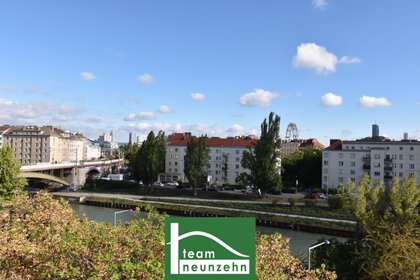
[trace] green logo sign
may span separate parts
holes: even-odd
[[[203,279],[207,280],[216,279],[255,279],[255,218],[192,218],[170,217],[165,220],[165,279],[170,280],[175,280],[180,279],[185,280],[192,279],[196,280]]]

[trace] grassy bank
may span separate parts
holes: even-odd
[[[114,198],[107,198],[91,196],[85,199],[84,203],[94,205],[105,205],[111,207],[124,207],[124,205],[129,205],[132,207],[137,207],[144,209],[149,205],[151,205],[160,211],[170,213],[174,211],[182,215],[201,216],[211,216],[232,217],[236,216],[247,217],[254,217],[262,222],[266,222],[268,226],[271,223],[278,223],[296,226],[296,225],[312,227],[323,229],[350,231],[354,231],[354,225],[346,223],[317,220],[308,218],[279,216],[274,213],[255,213],[247,209],[233,209],[226,208],[220,209],[209,207],[202,205],[193,205],[192,203],[184,204],[160,201],[161,202]]]
[[[231,201],[214,201],[192,200],[173,200],[164,198],[155,197],[149,198],[143,200],[149,200],[166,202],[183,204],[200,205],[209,206],[230,208],[248,210],[260,211],[278,213],[289,214],[293,214],[313,217],[317,217],[337,219],[351,220],[354,218],[346,210],[342,209],[336,210],[332,210],[326,207],[320,206],[316,206],[294,205],[295,206],[281,204],[271,203],[246,203],[239,201],[235,202]]]

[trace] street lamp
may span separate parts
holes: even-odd
[[[330,241],[328,240],[326,240],[318,244],[312,246],[308,248],[308,269],[310,272],[311,268],[311,250],[317,247],[321,246],[325,244],[330,244]]]
[[[117,214],[119,214],[127,212],[131,212],[134,210],[130,209],[129,210],[125,210],[114,212],[114,220],[113,222],[114,228],[117,224]]]

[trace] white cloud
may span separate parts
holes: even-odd
[[[326,107],[331,107],[341,105],[343,101],[343,98],[340,96],[334,94],[334,93],[328,92],[330,93],[327,93],[321,97],[321,104]]]
[[[165,105],[161,105],[158,110],[160,113],[164,114],[168,114],[173,112],[173,111],[169,106]]]
[[[366,108],[383,107],[388,107],[392,105],[390,101],[384,97],[376,97],[366,96],[362,96],[359,100],[359,105],[362,107]]]
[[[0,93],[13,93],[17,91],[17,88],[14,86],[1,86],[0,89]]]
[[[357,64],[361,63],[361,59],[358,57],[354,57],[344,56],[342,57],[338,60],[339,65],[340,64]]]
[[[70,105],[60,105],[58,109],[58,113],[61,114],[70,114],[79,113],[84,111],[86,110],[82,107],[78,107]]]
[[[91,123],[99,123],[103,121],[103,118],[100,116],[93,116],[86,118],[86,120],[84,121]]]
[[[123,119],[126,121],[143,120],[147,120],[154,119],[155,115],[153,112],[141,112],[137,114],[133,113],[128,115],[129,116]]]
[[[200,101],[205,99],[206,98],[205,94],[198,92],[194,93],[193,94],[192,92],[191,97],[194,101]]]
[[[312,3],[313,7],[319,10],[324,10],[328,7],[330,3],[329,4],[329,0],[312,0]]]
[[[88,81],[94,80],[96,79],[96,75],[94,73],[90,72],[81,72],[81,74],[80,74],[82,79]]]
[[[225,131],[228,133],[231,133],[237,135],[242,134],[244,131],[244,127],[243,127],[239,125],[235,124],[233,125]]]
[[[54,117],[53,116],[53,120],[56,122],[68,122],[76,120],[76,117],[73,115],[58,115]]]
[[[151,84],[154,80],[152,76],[148,73],[143,73],[145,74],[142,74],[137,77],[137,81],[138,81],[142,84],[144,84],[142,85]]]
[[[136,130],[140,132],[148,132],[152,130],[154,131],[158,131],[162,130],[164,131],[170,129],[171,125],[166,123],[155,123],[151,124],[143,122],[136,124],[135,123],[129,124],[129,129],[132,130]]]
[[[363,62],[360,58],[355,56],[353,57],[348,56],[344,56],[339,59],[337,57],[334,53],[330,52],[324,47],[318,45],[314,43],[301,43],[297,48],[297,52],[293,59],[293,66],[296,68],[304,68],[314,70],[316,74],[328,74],[336,71],[337,64],[357,64]]]
[[[409,140],[411,138],[416,138],[414,139],[420,140],[420,130],[417,130],[413,132],[413,136],[409,136]]]
[[[261,89],[257,89],[253,92],[247,93],[240,97],[239,101],[241,105],[248,106],[266,106],[271,105],[272,100],[279,97],[280,96],[276,93],[275,93]]]
[[[43,122],[45,121],[45,116],[51,114],[52,104],[43,102],[34,102],[26,104],[4,99],[0,99],[0,104],[1,108],[0,113],[0,123],[29,124]]]
[[[332,53],[327,51],[327,49],[314,43],[302,43],[297,48],[297,53],[293,59],[293,66],[296,68],[303,68],[310,69],[314,70],[316,74],[327,74],[336,71],[337,57]]]

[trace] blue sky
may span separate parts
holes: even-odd
[[[289,122],[297,123],[302,138],[317,138],[326,145],[330,138],[355,139],[370,135],[373,122],[379,124],[381,134],[400,140],[405,131],[413,138],[420,139],[420,30],[420,1],[365,1],[311,0],[269,1],[225,0],[107,1],[101,0],[25,1],[1,1],[0,10],[0,124],[52,124],[75,131],[81,131],[93,139],[112,128],[120,141],[128,142],[128,132],[132,131],[143,137],[151,130],[184,131],[215,136],[258,134],[260,123],[272,111],[281,116],[281,131],[283,136]]]

